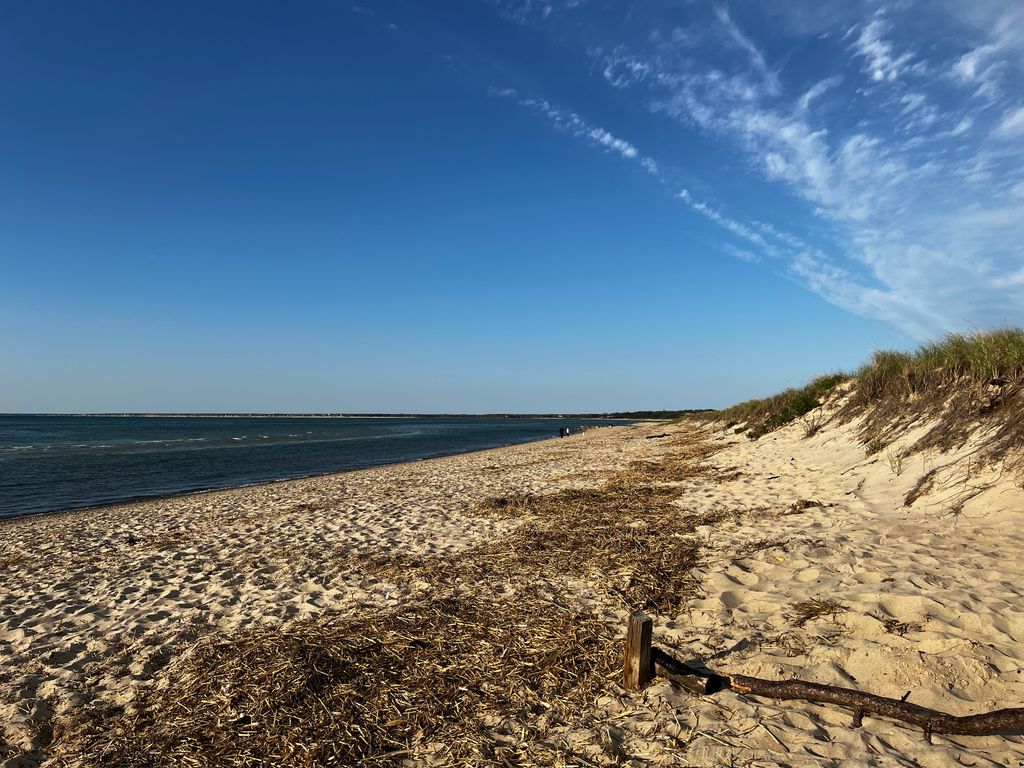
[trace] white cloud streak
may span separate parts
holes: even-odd
[[[1015,138],[1024,136],[1024,107],[1020,107],[1005,115],[996,129],[996,133],[1005,138]]]
[[[894,47],[884,36],[888,29],[888,24],[881,18],[875,17],[861,27],[854,43],[854,51],[865,60],[865,70],[875,82],[895,81],[908,67],[913,58],[913,54],[907,53],[897,56],[894,52]]]
[[[753,67],[773,94],[779,91],[779,84],[776,74],[770,70],[762,53],[754,44],[740,29],[732,19],[727,9],[723,5],[715,8],[716,17],[725,30],[728,36],[738,47],[746,52],[749,57]]]
[[[769,243],[763,236],[748,225],[722,214],[704,202],[695,199],[687,189],[682,189],[677,193],[676,197],[686,203],[693,210],[734,234],[758,247],[762,253],[773,256],[778,256],[779,252],[777,248]]]
[[[629,160],[638,162],[649,174],[659,175],[658,165],[653,159],[641,155],[637,147],[625,140],[614,135],[606,129],[590,124],[573,111],[556,107],[545,99],[532,97],[521,97],[515,89],[506,88],[502,89],[490,88],[490,94],[501,97],[516,99],[521,106],[533,109],[546,116],[557,129],[568,133],[577,138],[581,138]]]
[[[949,26],[938,38],[947,42],[971,26],[971,46],[923,47],[910,38],[912,7],[892,5],[886,12],[827,33],[843,43],[851,56],[810,83],[780,80],[780,73],[795,74],[789,67],[774,68],[755,38],[741,30],[725,6],[714,9],[709,27],[717,36],[700,41],[689,30],[681,43],[669,31],[650,35],[645,45],[631,47],[618,38],[588,49],[608,84],[619,89],[636,89],[652,111],[681,122],[684,136],[694,131],[707,135],[744,159],[753,175],[778,187],[795,206],[803,205],[813,237],[792,235],[776,223],[727,214],[683,189],[676,197],[738,241],[721,245],[728,256],[768,258],[815,293],[851,312],[885,321],[915,337],[928,337],[953,329],[1024,322],[1024,104],[1005,99],[1010,74],[1024,75],[1024,7],[989,4],[982,8],[947,1]],[[634,146],[625,140],[618,150],[559,110],[547,114],[555,124],[612,152]],[[724,64],[713,47],[722,37],[742,53]],[[664,182],[668,171],[638,152],[632,158]]]
[[[756,263],[762,261],[759,255],[749,250],[737,247],[728,243],[721,246],[720,250],[730,256],[739,260],[749,263]]]
[[[1016,77],[1018,83],[1024,61],[1024,5],[1019,3],[985,2],[959,3],[954,0],[947,0],[949,13],[981,32],[983,41],[961,56],[950,66],[950,74],[959,83],[974,89],[973,96],[988,104],[997,102],[1006,92],[1006,81]]]
[[[797,103],[798,110],[802,112],[806,112],[814,100],[817,99],[829,90],[839,85],[842,81],[842,77],[838,75],[834,75],[818,82],[804,93],[799,99]]]

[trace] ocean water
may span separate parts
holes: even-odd
[[[0,518],[107,504],[121,501],[312,475],[445,455],[557,437],[560,427],[622,423],[597,420],[496,418],[446,418],[143,417],[0,415]]]

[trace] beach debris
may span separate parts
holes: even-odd
[[[602,596],[599,604],[676,614],[700,587],[691,572],[702,556],[696,529],[736,514],[723,508],[687,514],[676,504],[680,490],[665,483],[683,477],[709,477],[714,470],[706,460],[716,449],[697,439],[657,464],[634,463],[594,488],[571,488],[548,494],[511,494],[482,502],[474,514],[520,522],[502,536],[459,553],[430,557],[392,553],[380,559],[352,558],[348,569],[409,587],[415,597],[392,609],[346,614],[327,612],[307,619],[208,636],[166,667],[159,682],[122,709],[86,708],[58,724],[52,765],[136,768],[349,765],[606,765],[622,756],[600,753],[605,719],[593,702],[621,697],[618,623],[577,597],[571,580],[583,578]]]
[[[815,598],[795,603],[791,608],[792,613],[787,616],[794,627],[802,627],[810,621],[826,616],[830,617],[832,621],[836,621],[838,614],[849,609],[833,599],[824,600]]]
[[[920,631],[921,627],[918,623],[903,622],[894,617],[889,617],[874,615],[873,617],[881,622],[888,633],[897,635],[901,637],[905,636],[907,632],[915,631]]]
[[[791,504],[787,513],[785,514],[796,514],[807,510],[807,509],[827,506],[816,500],[808,499],[801,499]]]
[[[823,704],[833,704],[854,711],[852,727],[860,728],[866,715],[885,717],[921,727],[929,744],[932,734],[971,735],[975,736],[1020,734],[1024,729],[1024,708],[1007,708],[971,715],[959,716],[909,703],[910,690],[898,700],[853,689],[816,683],[799,679],[769,680],[738,674],[720,674],[678,660],[658,648],[643,645],[652,632],[640,632],[639,627],[649,627],[650,619],[642,614],[634,614],[629,621],[625,658],[650,658],[646,681],[657,673],[694,694],[705,695],[729,689],[739,694],[782,700],[802,700]],[[642,686],[643,672],[630,676],[631,667],[623,681],[626,688],[636,689]],[[640,642],[636,647],[630,645],[631,638]]]
[[[543,759],[548,731],[573,718],[604,692],[617,664],[618,648],[604,620],[555,607],[540,586],[520,585],[513,595],[493,591],[440,595],[376,615],[315,617],[276,627],[255,627],[225,636],[216,634],[197,644],[176,663],[164,686],[148,690],[133,706],[117,713],[94,712],[92,722],[64,725],[56,740],[55,765],[91,765],[105,768],[203,766],[231,768],[244,766],[401,765],[411,754],[437,765],[566,764]],[[63,751],[73,740],[82,745],[78,754]],[[69,739],[71,727],[82,729],[78,739]]]
[[[670,433],[663,433],[659,434],[646,436],[645,440],[646,439],[650,440],[653,439],[658,439],[668,437],[670,436]]]

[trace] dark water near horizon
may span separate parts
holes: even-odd
[[[620,423],[594,419],[448,418],[146,417],[0,415],[0,518],[113,503],[140,498],[227,487],[354,469],[528,442],[558,435],[559,428]]]

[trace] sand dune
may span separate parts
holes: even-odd
[[[807,440],[799,423],[753,442],[718,435],[731,445],[713,459],[723,467],[741,466],[743,477],[690,491],[705,501],[752,510],[704,532],[714,555],[700,579],[707,596],[693,602],[687,614],[656,629],[656,635],[723,670],[774,679],[798,677],[898,698],[910,691],[909,701],[960,715],[1024,704],[1024,565],[1017,553],[1024,492],[1009,476],[1001,477],[994,467],[967,478],[968,445],[958,455],[909,457],[898,476],[885,454],[868,457],[853,437],[857,424],[830,428]],[[735,749],[706,741],[703,750],[713,759],[736,755],[794,764],[835,759],[847,764],[966,765],[1016,765],[1024,759],[1021,737],[937,738],[934,746],[924,744],[920,731],[869,718],[861,730],[850,730],[850,713],[821,706],[730,697],[725,709],[689,700],[706,731],[726,734],[723,740],[743,744]],[[926,471],[945,464],[933,491],[906,508],[904,498]],[[836,611],[802,622],[797,607],[808,600],[838,602]],[[678,698],[661,682],[646,694],[678,705]],[[979,491],[957,515],[951,513],[967,486]],[[790,506],[802,499],[821,503],[802,510]]]

